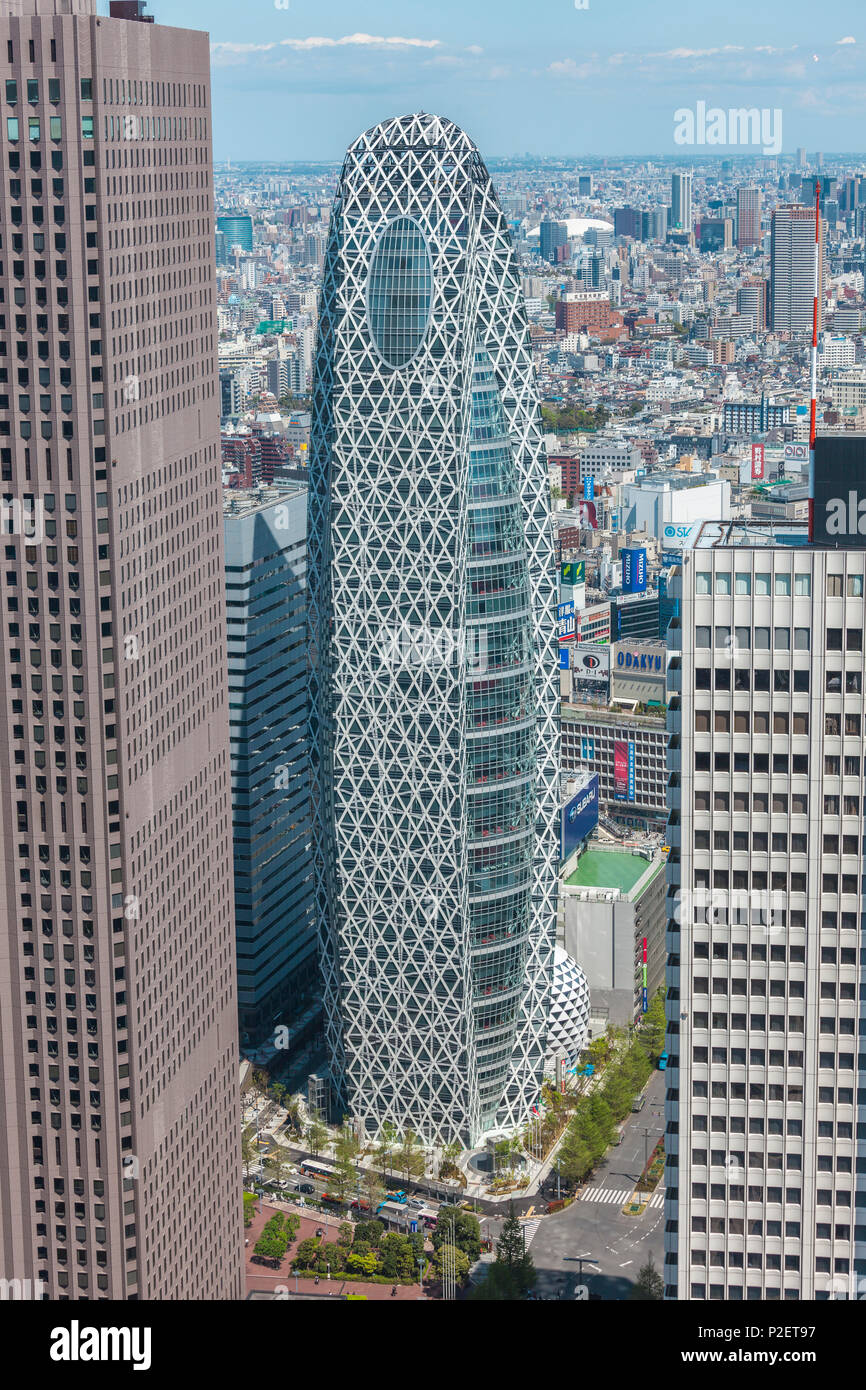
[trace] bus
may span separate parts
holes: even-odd
[[[415,1213],[415,1217],[422,1227],[427,1230],[432,1230],[436,1227],[438,1220],[438,1213],[430,1208],[423,1208]]]
[[[335,1175],[336,1171],[334,1167],[315,1160],[305,1159],[299,1164],[299,1169],[302,1174],[323,1179],[332,1179]]]

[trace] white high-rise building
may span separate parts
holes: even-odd
[[[687,551],[670,591],[680,598],[680,620],[668,631],[672,654],[669,682],[668,1054],[665,1284],[667,1296],[682,1299],[816,1299],[845,1296],[866,1273],[866,1167],[863,1146],[864,1067],[861,968],[864,855],[864,591],[866,556],[864,550],[745,546]]]
[[[670,225],[671,229],[684,231],[688,232],[692,230],[692,173],[684,173],[674,172],[671,177],[671,193],[672,197]]]
[[[771,328],[775,331],[787,331],[801,336],[812,333],[815,289],[815,213],[812,207],[793,206],[777,208],[773,213],[771,224],[770,287]],[[818,300],[818,330],[823,327],[825,221],[821,217],[818,230],[820,241]]]
[[[546,460],[518,265],[492,183],[473,141],[448,120],[421,113],[385,122],[362,135],[348,150],[335,200],[325,261],[315,373],[310,496],[314,837],[325,988],[324,1003],[335,1111],[350,1114],[372,1133],[388,1122],[438,1143],[457,1137],[470,1144],[489,1128],[521,1124],[541,1090],[553,965],[557,884],[559,738],[554,576]]]

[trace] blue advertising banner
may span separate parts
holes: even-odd
[[[622,564],[622,588],[624,593],[638,593],[645,592],[647,585],[646,548],[628,548],[623,550],[621,554]]]
[[[588,783],[567,802],[562,811],[561,824],[561,856],[563,860],[568,858],[588,836],[598,823],[599,805],[599,778],[597,773],[592,775]]]
[[[594,477],[587,477],[584,481],[584,500],[590,500],[594,499]]]

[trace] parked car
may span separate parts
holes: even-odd
[[[646,1095],[639,1095],[634,1101],[631,1108],[633,1113],[639,1113],[644,1107],[646,1099]]]
[[[425,1201],[417,1198],[409,1198],[406,1205],[415,1210],[422,1210],[427,1204]]]
[[[312,1184],[306,1183],[295,1184],[294,1191],[308,1195],[314,1195],[315,1190]]]

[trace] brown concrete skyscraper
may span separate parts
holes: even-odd
[[[111,4],[112,17],[97,17],[95,0],[2,0],[0,114],[0,623],[0,1049],[0,1278],[41,1281],[49,1298],[232,1299],[242,1295],[238,1081],[214,286],[208,36],[152,24],[134,3]]]

